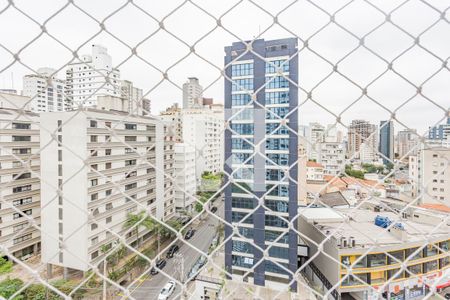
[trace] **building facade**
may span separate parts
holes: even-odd
[[[224,123],[223,109],[215,110],[207,108],[202,108],[180,109],[176,104],[161,114],[161,119],[171,123],[171,129],[174,134],[175,141],[183,143],[195,149],[196,155],[195,159],[197,184],[201,183],[201,175],[206,171],[214,173],[218,173],[223,171],[224,157],[224,141],[223,137]]]
[[[39,117],[36,113],[17,111],[19,110],[0,108],[0,221],[0,244],[6,248],[9,253],[19,258],[24,259],[40,252],[40,242],[41,234],[38,228],[41,222],[40,195],[40,166],[39,153],[40,149],[39,136]],[[30,222],[35,222],[35,228]]]
[[[418,203],[429,204],[429,203],[438,204],[443,204],[449,206],[450,202],[450,148],[442,147],[429,147],[431,148],[420,149],[416,156],[409,156],[409,174],[412,185],[412,194],[414,199],[419,196]]]
[[[353,120],[348,129],[348,157],[353,160],[358,160],[362,162],[372,162],[378,160],[377,149],[378,151],[378,145],[377,126],[369,123],[368,121],[362,120]]]
[[[448,278],[442,277],[444,272],[450,268],[450,258],[449,254],[450,242],[449,222],[445,222],[446,215],[413,206],[409,207],[403,214],[401,221],[388,229],[377,225],[376,218],[382,217],[391,222],[398,222],[398,215],[388,209],[380,212],[377,208],[378,202],[367,203],[357,209],[351,208],[311,208],[304,210],[299,218],[299,226],[309,239],[305,239],[305,244],[310,248],[310,257],[315,257],[306,267],[304,273],[309,280],[315,282],[325,292],[334,287],[329,298],[336,299],[346,299],[348,295],[356,299],[423,299],[429,287],[437,280],[449,285]],[[323,243],[321,250],[318,250],[317,245]],[[406,269],[401,270],[403,263]],[[370,236],[363,233],[370,232]]]
[[[178,212],[184,211],[185,212],[192,212],[195,206],[196,201],[195,200],[197,190],[196,171],[196,154],[195,147],[182,143],[174,143],[174,178],[175,184],[174,188],[175,192],[175,210]]]
[[[183,109],[203,107],[203,89],[199,82],[198,78],[194,77],[189,77],[187,82],[183,84]]]
[[[42,177],[47,179],[41,186],[42,205],[45,209],[42,215],[42,230],[49,234],[42,239],[42,262],[67,268],[85,271],[89,269],[106,254],[101,251],[102,247],[112,247],[118,243],[118,235],[125,236],[127,243],[133,246],[138,244],[137,239],[145,240],[151,237],[147,229],[139,227],[139,234],[124,227],[124,223],[130,213],[145,211],[154,218],[166,220],[174,215],[173,166],[173,142],[166,138],[167,132],[162,122],[152,117],[130,116],[127,112],[107,111],[88,109],[84,115],[75,112],[41,113],[41,125],[50,131],[40,130],[41,143],[48,145],[41,152],[41,159],[46,162],[41,169]],[[52,133],[56,134],[58,140],[52,139]]]
[[[225,132],[225,171],[228,175],[233,172],[233,183],[225,187],[225,219],[236,226],[240,235],[233,234],[232,228],[225,225],[225,238],[233,237],[225,243],[225,268],[238,280],[242,280],[259,285],[285,285],[292,277],[291,272],[297,271],[297,234],[292,230],[288,230],[288,221],[294,219],[297,213],[297,185],[298,171],[296,163],[298,156],[298,138],[296,133],[298,128],[298,115],[295,111],[287,116],[288,113],[297,108],[298,102],[297,86],[298,72],[297,40],[293,38],[267,41],[260,39],[252,42],[252,51],[259,54],[245,53],[246,45],[241,42],[237,42],[225,48],[226,77],[231,78],[232,82],[225,78],[225,119],[228,126]],[[269,191],[263,200],[267,209],[258,205],[258,199]],[[270,259],[265,260],[261,249],[268,249]],[[260,144],[259,155],[253,145]],[[296,286],[292,284],[291,289],[296,290]],[[252,96],[256,103],[251,104]],[[249,276],[242,276],[249,271]],[[259,104],[266,108],[261,110]],[[252,108],[244,108],[249,104]],[[256,212],[248,213],[256,208]]]
[[[49,68],[39,68],[36,74],[25,75],[23,78],[23,90],[22,94],[25,96],[30,97],[30,109],[34,112],[45,112],[64,111],[70,109],[71,105],[65,94],[65,81],[61,79],[56,78],[56,70]]]
[[[408,130],[403,130],[398,132],[397,134],[396,147],[396,156],[400,159],[404,159],[408,160],[409,155],[415,155],[417,154],[418,136],[416,131],[411,129],[406,129]]]
[[[437,126],[431,127],[428,134],[428,138],[431,140],[445,140],[450,139],[450,117],[448,117],[445,124],[441,124]]]
[[[68,99],[75,110],[78,106],[87,107],[91,107],[97,105],[97,96],[110,96],[121,97],[121,87],[120,74],[119,70],[113,68],[111,56],[107,52],[105,47],[98,45],[92,45],[92,51],[91,55],[82,55],[80,59],[68,65],[66,71],[66,91]]]
[[[380,121],[380,130],[379,135],[380,133],[379,142],[379,152],[383,155],[382,158],[384,164],[391,163],[393,163],[394,157],[394,126],[393,121]]]

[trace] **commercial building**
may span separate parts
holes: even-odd
[[[183,109],[194,108],[198,108],[203,106],[203,89],[199,82],[198,78],[194,77],[189,77],[187,82],[183,84]]]
[[[64,111],[72,107],[65,93],[65,81],[56,77],[56,70],[51,68],[39,68],[36,74],[25,75],[23,78],[23,95],[31,98],[30,105],[31,112],[43,112]]]
[[[138,228],[139,234],[123,227],[128,214],[145,210],[152,217],[165,221],[174,215],[173,167],[174,152],[172,140],[167,137],[167,129],[161,121],[153,117],[133,116],[125,112],[89,109],[82,114],[76,112],[48,113],[41,113],[41,127],[48,129],[40,132],[41,143],[48,146],[41,149],[41,158],[43,162],[40,175],[47,180],[41,184],[42,206],[42,230],[48,234],[42,237],[42,262],[67,268],[85,271],[89,269],[103,257],[102,247],[108,248],[117,244],[118,235],[125,236],[127,244],[136,246],[138,235],[140,240],[146,240],[152,236],[142,225]]]
[[[369,123],[368,121],[362,120],[353,120],[348,129],[348,157],[353,160],[358,160],[362,162],[373,162],[378,160],[377,149],[378,151],[378,145],[377,126]]]
[[[184,143],[188,146],[194,147],[195,151],[195,159],[197,184],[201,183],[201,175],[206,171],[214,173],[218,173],[223,171],[224,158],[223,143],[224,118],[223,109],[196,108],[186,109],[180,109],[177,105],[173,105],[164,112],[161,113],[161,119],[170,123],[174,136],[176,142]]]
[[[394,126],[393,121],[380,121],[380,127],[379,148],[379,152],[383,155],[382,158],[384,164],[391,163],[393,163],[394,157]]]
[[[111,56],[107,52],[105,47],[98,45],[92,45],[92,51],[91,55],[82,55],[80,59],[68,65],[66,71],[66,92],[68,99],[75,110],[78,106],[91,107],[97,105],[97,96],[110,96],[121,97],[121,87],[120,74],[119,70],[113,68]]]
[[[35,113],[4,108],[0,108],[0,243],[9,253],[21,259],[25,259],[32,255],[40,252],[40,241],[41,233],[38,227],[41,223],[40,206],[40,196],[39,125],[39,116]],[[14,99],[15,95],[9,95]]]
[[[195,147],[182,143],[174,143],[174,178],[175,184],[174,188],[175,192],[175,210],[178,212],[183,211],[188,212],[192,212],[196,204],[195,198],[197,190],[196,171],[196,154]]]
[[[430,147],[432,148],[419,149],[417,155],[418,156],[409,156],[409,175],[412,185],[412,194],[413,198],[419,197],[418,203],[425,204],[431,203],[436,204],[442,204],[450,206],[450,148],[440,147]]]
[[[331,293],[331,298],[340,299],[349,294],[355,299],[422,299],[425,295],[427,288],[437,280],[441,283],[437,286],[450,285],[449,278],[442,277],[443,271],[449,270],[450,264],[449,248],[450,244],[450,223],[445,220],[447,215],[413,206],[409,208],[400,216],[387,206],[381,206],[376,203],[368,203],[358,208],[307,208],[302,210],[298,225],[309,239],[305,239],[305,243],[310,249],[310,257],[315,257],[306,267],[304,273],[309,280],[322,288],[324,292],[334,289]],[[316,245],[323,244],[320,251]]]
[[[297,214],[297,188],[298,168],[296,164],[299,150],[297,133],[298,125],[298,114],[292,110],[297,109],[298,101],[298,70],[297,39],[290,38],[268,41],[259,39],[252,42],[252,53],[246,52],[247,46],[241,42],[237,42],[225,48],[225,64],[226,68],[225,89],[225,107],[227,128],[225,132],[225,171],[228,175],[233,173],[233,182],[225,188],[225,220],[236,225],[241,236],[237,236],[229,226],[225,226],[225,266],[227,271],[233,274],[233,279],[239,281],[243,280],[256,285],[281,286],[285,288],[297,268],[297,234],[290,230],[286,221],[293,220]],[[258,199],[268,192],[264,199],[267,209],[258,205]],[[257,247],[268,250],[269,259],[265,260],[263,254]],[[252,109],[244,109],[254,98],[255,103]],[[260,109],[260,105],[264,106],[268,111]],[[257,151],[253,147],[260,144]],[[295,284],[290,287],[296,291]],[[275,265],[274,261],[283,266]]]

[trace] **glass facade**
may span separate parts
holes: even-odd
[[[289,170],[289,175],[279,168],[297,160],[297,137],[295,133],[298,127],[297,112],[288,114],[297,104],[297,88],[289,89],[290,83],[285,76],[297,83],[298,58],[295,54],[297,45],[296,39],[285,40],[270,41],[258,40],[253,43],[253,51],[260,55],[250,53],[238,58],[232,53],[238,53],[243,44],[237,43],[225,48],[226,56],[225,60],[227,75],[232,78],[232,83],[225,81],[225,108],[230,111],[230,130],[225,135],[225,160],[231,158],[232,164],[228,171],[234,172],[236,181],[225,193],[225,210],[230,212],[225,218],[236,223],[249,224],[239,228],[239,233],[252,238],[255,244],[269,249],[269,256],[274,257],[294,273],[297,269],[297,235],[287,229],[289,220],[294,218],[297,210],[291,211],[297,203],[297,184],[289,181],[287,177],[296,178],[297,168]],[[252,253],[252,248],[237,239],[225,245],[225,264],[228,270],[234,273],[233,267],[250,268],[256,265],[250,276],[254,277],[254,284],[263,285],[265,280],[278,274],[288,282],[289,273],[270,261],[257,264],[262,259],[260,251]],[[237,110],[252,101],[251,92],[258,92],[255,98],[254,110],[249,109],[244,113]],[[247,140],[257,145],[261,143],[260,152],[253,157],[254,147]],[[250,195],[237,185],[255,188]],[[264,206],[256,207],[258,197],[264,200]],[[246,257],[235,254],[246,251]],[[255,209],[258,211],[249,216],[250,211]],[[253,259],[248,257],[249,252],[253,254]],[[233,235],[230,230],[224,234]],[[254,228],[245,228],[250,224]],[[281,42],[284,47],[278,47]],[[264,57],[269,63],[259,57]],[[267,271],[271,275],[265,275]],[[273,43],[278,46],[274,48]],[[270,49],[280,49],[275,51]]]

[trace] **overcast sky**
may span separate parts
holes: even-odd
[[[303,40],[308,40],[308,49],[302,49],[299,54],[299,87],[312,93],[313,99],[338,116],[342,112],[342,122],[347,125],[352,119],[363,118],[375,123],[390,117],[388,110],[398,109],[396,117],[407,126],[423,132],[444,117],[444,110],[450,108],[450,68],[443,68],[443,62],[448,61],[450,53],[450,0],[429,1],[437,10],[419,1],[409,1],[392,13],[391,20],[407,33],[386,22],[386,16],[364,1],[330,1],[254,0],[273,15],[292,5],[278,16],[279,23],[286,27],[288,31],[277,25],[272,26],[273,18],[249,1],[229,0],[225,1],[199,0],[190,1],[172,0],[161,1],[133,0],[144,12],[125,0],[74,0],[75,4],[83,9],[86,14],[71,4],[49,20],[68,1],[50,0],[14,0],[15,5],[42,25],[45,21],[46,30],[59,42],[42,33],[39,26],[12,7],[4,10],[9,1],[0,0],[1,46],[19,54],[22,63],[35,70],[40,67],[61,68],[60,77],[64,78],[64,67],[73,57],[71,51],[81,48],[78,53],[89,54],[91,45],[97,43],[107,47],[121,73],[121,78],[131,80],[145,92],[152,90],[148,96],[152,101],[152,113],[158,113],[174,102],[181,102],[181,87],[187,77],[197,76],[205,88],[204,96],[212,97],[218,102],[223,102],[223,77],[218,80],[223,65],[224,47],[239,39],[250,40],[261,34],[260,38],[271,39],[290,37],[294,33]],[[389,68],[387,63],[362,47],[348,55],[359,44],[359,40],[334,24],[329,24],[330,18],[326,12],[333,14],[338,10],[334,20],[358,37],[365,37],[364,44],[389,62],[393,60],[393,69],[411,82],[406,81],[390,70],[367,87],[368,94],[379,102],[384,108],[364,96],[359,88],[336,72],[321,82],[334,68],[322,58],[339,65],[336,70],[364,88]],[[310,100],[300,106],[300,123],[305,124],[311,122],[334,123],[335,117]],[[22,89],[22,76],[33,72],[17,62],[0,74],[0,88],[10,88],[12,76],[15,89]],[[387,14],[405,0],[369,1]],[[13,57],[0,46],[0,71],[13,62]],[[166,81],[154,88],[163,75],[147,63],[167,72],[174,85]],[[216,28],[216,20],[195,6],[192,1],[216,18],[221,17],[222,24],[231,34],[222,28]],[[94,18],[100,21],[124,5],[125,6],[104,22],[107,32],[101,30]],[[176,36],[189,45],[195,44],[196,52],[211,64],[190,53],[189,47],[172,36]],[[436,104],[430,103],[426,98],[416,94],[417,90],[411,83],[422,88],[422,93]],[[139,57],[128,58],[132,51],[126,45],[137,48]],[[160,29],[158,22],[148,15],[164,22],[165,28],[172,34]],[[420,36],[420,48],[409,34],[415,37]],[[182,7],[165,19],[169,13],[184,2]],[[306,100],[306,94],[301,91],[299,102]],[[396,130],[404,129],[402,125],[395,123]],[[350,104],[361,97],[360,101],[347,109]],[[400,108],[402,103],[411,98],[410,102]],[[36,38],[29,46],[20,50]]]

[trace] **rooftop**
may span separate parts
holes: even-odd
[[[306,166],[308,167],[319,168],[323,168],[323,164],[322,166],[321,164],[314,161],[307,161]]]
[[[307,208],[300,211],[301,216],[309,223],[310,223],[325,236],[331,235],[333,239],[337,241],[341,237],[354,237],[356,243],[355,248],[368,248],[375,245],[384,247],[400,245],[406,243],[398,235],[394,234],[392,228],[389,232],[387,229],[377,226],[374,221],[377,215],[387,217],[394,223],[400,222],[403,225],[406,236],[406,242],[411,243],[417,242],[422,244],[431,233],[436,239],[450,237],[450,223],[443,222],[445,216],[441,214],[434,214],[428,210],[418,208],[415,212],[423,212],[427,220],[421,221],[410,218],[399,221],[399,216],[396,212],[384,211],[378,212],[368,209],[344,208],[340,209],[322,208]],[[430,217],[434,219],[435,223],[430,222]]]

